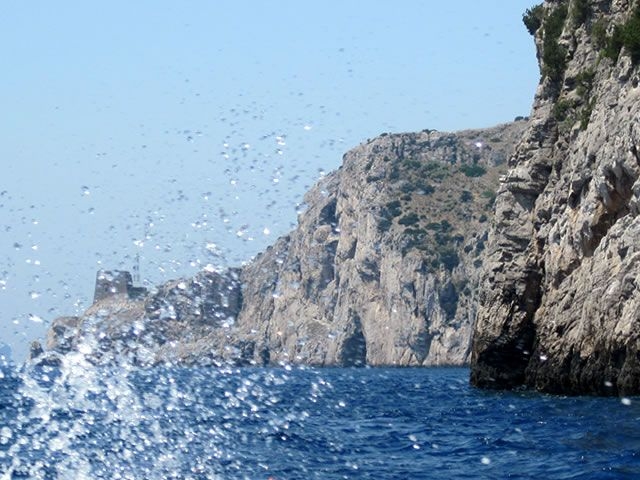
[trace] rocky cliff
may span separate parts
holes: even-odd
[[[521,121],[491,129],[467,131],[452,134],[430,131],[407,134],[383,135],[346,153],[342,167],[322,180],[304,199],[308,209],[300,216],[298,228],[255,259],[242,273],[244,305],[239,317],[239,326],[255,341],[257,358],[271,362],[281,361],[326,365],[420,365],[462,364],[468,361],[471,333],[476,311],[475,293],[490,211],[497,182],[507,157],[527,122]]]
[[[640,216],[640,122],[640,7],[637,1],[624,0],[602,1],[549,1],[527,12],[524,22],[535,37],[542,78],[536,93],[529,128],[509,161],[510,169],[500,187],[486,253],[472,356],[472,383],[483,387],[510,388],[521,386],[557,393],[640,394]]]
[[[255,364],[296,363],[319,365],[458,365],[468,362],[471,333],[476,313],[476,291],[492,206],[500,176],[506,171],[506,161],[528,123],[522,120],[488,129],[448,133],[427,130],[416,133],[382,135],[346,153],[342,167],[324,178],[306,195],[296,230],[281,238],[242,269],[226,272],[203,272],[194,278],[169,282],[148,293],[133,294],[127,278],[114,277],[110,285],[108,272],[99,274],[95,304],[81,317],[63,317],[53,322],[47,344],[49,352],[82,351],[96,360],[124,356],[137,363],[150,364],[159,362],[196,363],[238,362]]]

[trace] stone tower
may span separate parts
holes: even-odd
[[[96,279],[94,297],[94,303],[95,303],[105,298],[115,295],[124,294],[130,297],[130,293],[133,288],[133,283],[131,274],[127,271],[113,270],[114,271],[100,270],[96,274]]]

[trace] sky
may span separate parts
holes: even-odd
[[[539,76],[533,41],[521,22],[522,13],[535,2],[528,0],[461,0],[450,2],[416,0],[226,1],[111,0],[106,2],[31,0],[5,0],[0,7],[0,55],[4,66],[0,79],[0,338],[12,347],[14,359],[22,362],[32,339],[42,340],[51,321],[58,316],[79,314],[91,304],[97,269],[132,269],[139,257],[141,284],[151,286],[170,279],[192,275],[206,266],[220,268],[240,265],[294,227],[304,192],[325,174],[339,166],[345,151],[384,132],[420,131],[427,128],[448,131],[492,126],[529,113]]]

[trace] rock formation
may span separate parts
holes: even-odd
[[[447,134],[431,131],[407,134],[383,135],[346,153],[341,169],[327,176],[305,196],[307,210],[300,216],[298,228],[275,243],[242,271],[244,305],[238,323],[244,334],[255,340],[257,360],[276,362],[280,361],[324,365],[423,365],[464,364],[468,360],[471,333],[476,311],[475,294],[479,268],[494,191],[505,160],[526,124],[522,121],[490,129]]]
[[[98,361],[124,357],[136,363],[174,362],[183,364],[232,362],[260,364],[299,363],[318,365],[419,365],[464,364],[469,358],[471,333],[476,311],[476,287],[492,204],[500,175],[506,171],[506,161],[527,124],[524,120],[492,128],[452,134],[426,130],[418,133],[384,134],[346,153],[342,167],[321,180],[305,197],[306,210],[299,215],[299,226],[241,269],[224,272],[203,272],[192,279],[175,280],[146,293],[132,287],[130,276],[101,271],[96,286],[96,301],[82,317],[63,317],[53,322],[47,342],[48,352],[82,351]]]
[[[542,76],[535,98],[528,130],[509,161],[510,169],[500,187],[486,253],[473,346],[471,381],[477,386],[497,388],[529,387],[548,392],[603,394],[640,394],[640,215],[640,68],[640,7],[637,1],[548,1],[526,13],[525,22],[535,38]]]

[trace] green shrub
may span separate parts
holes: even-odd
[[[419,217],[416,213],[412,212],[404,216],[399,219],[398,223],[406,226],[413,225],[419,222]]]
[[[430,184],[425,181],[417,181],[415,185],[414,185],[417,192],[424,195],[428,195],[432,194],[435,190],[435,188]]]
[[[561,81],[566,68],[566,60],[567,52],[565,48],[558,43],[558,41],[562,32],[567,15],[567,7],[563,4],[554,9],[547,17],[544,22],[544,36],[542,52],[543,64],[543,72],[552,82],[557,83]]]
[[[556,121],[561,122],[565,120],[569,117],[569,114],[576,106],[575,102],[565,99],[559,99],[555,104],[553,108],[553,114]]]
[[[489,199],[490,198],[494,198],[496,194],[495,193],[493,190],[489,189],[482,191],[482,197]]]
[[[496,198],[496,192],[493,191],[488,189],[482,192],[482,196],[488,200],[486,206],[486,208],[492,208]]]
[[[391,229],[392,222],[390,219],[386,218],[382,217],[384,218],[381,218],[377,226],[379,232],[383,233],[389,231],[390,227]]]
[[[402,162],[407,168],[414,169],[419,169],[422,165],[420,161],[413,159],[406,159]]]
[[[531,35],[535,35],[538,30],[542,24],[544,16],[544,9],[542,4],[539,4],[527,9],[523,15],[523,21],[528,31]]]
[[[606,39],[602,48],[602,54],[606,57],[610,58],[616,62],[618,58],[623,45],[630,55],[634,65],[640,63],[640,4],[635,9],[632,15],[624,24],[615,26],[610,37],[604,36]],[[598,32],[599,37],[603,36],[602,32]]]
[[[612,37],[607,37],[605,46],[602,50],[602,54],[606,57],[610,58],[615,62],[618,58],[623,45],[623,30],[620,25],[616,25],[611,36]]]
[[[449,271],[452,271],[459,263],[459,258],[457,252],[452,248],[443,248],[438,251],[440,263]]]
[[[575,78],[576,86],[576,92],[581,98],[586,99],[589,95],[591,91],[595,75],[595,71],[592,69],[585,69],[580,72]]]
[[[571,14],[571,18],[573,23],[576,27],[581,25],[585,23],[590,13],[590,9],[588,0],[574,0],[572,7]]]
[[[597,48],[602,49],[606,46],[608,41],[606,32],[608,24],[607,20],[605,18],[601,18],[593,23],[591,30],[591,37],[594,44]]]
[[[443,247],[452,243],[452,239],[450,235],[447,233],[440,232],[436,232],[434,236],[434,238],[436,242],[439,246]]]
[[[425,230],[421,228],[412,228],[409,227],[405,228],[405,234],[413,236],[418,236],[427,234]]]
[[[413,192],[415,188],[413,184],[409,182],[408,182],[401,184],[400,190],[402,193],[407,194]]]
[[[467,203],[473,200],[473,196],[471,192],[466,190],[465,190],[461,193],[460,200],[461,202],[466,203]]]
[[[394,200],[389,202],[385,205],[385,212],[383,214],[384,216],[388,218],[389,216],[393,218],[398,216],[402,214],[402,209],[401,202],[398,200]],[[388,215],[384,214],[385,213],[388,213]]]
[[[634,65],[640,63],[640,5],[639,5],[632,16],[622,27],[622,41],[624,46],[628,51]]]
[[[593,108],[596,102],[596,98],[595,97],[588,101],[583,108],[580,113],[580,126],[582,130],[586,129],[590,121],[591,113],[592,115]]]
[[[486,173],[486,169],[479,165],[475,164],[469,165],[470,164],[465,164],[460,167],[460,170],[468,177],[478,177],[482,176]]]

